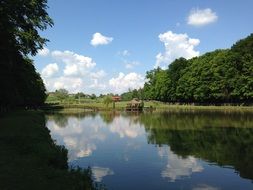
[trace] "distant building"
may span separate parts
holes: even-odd
[[[121,101],[121,97],[119,96],[112,96],[112,100],[115,102],[117,102]]]

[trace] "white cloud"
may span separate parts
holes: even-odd
[[[52,57],[58,61],[58,66],[56,63],[47,65],[42,71],[42,77],[45,83],[46,87],[48,91],[55,91],[56,89],[63,88],[67,89],[71,93],[87,90],[92,82],[93,78],[91,77],[100,77],[106,73],[103,71],[99,71],[96,73],[91,74],[93,69],[96,65],[92,58],[82,55],[80,55],[71,51],[60,51],[56,50],[51,53]],[[53,75],[57,72],[59,72],[60,76],[56,77]],[[59,67],[60,63],[64,67],[61,67],[61,72]],[[85,79],[85,84],[84,82]]]
[[[104,36],[100,33],[95,33],[94,32],[93,37],[90,43],[90,44],[94,46],[103,45],[110,44],[108,43],[112,42],[113,38],[112,37],[108,37]]]
[[[100,71],[90,73],[91,78],[96,79],[102,78],[106,76],[106,72],[103,70],[98,70]]]
[[[133,67],[134,66],[130,63],[127,63],[125,66],[126,69],[132,69]]]
[[[124,51],[120,51],[119,50],[118,55],[125,56],[130,56],[130,52],[127,50],[122,50]]]
[[[52,52],[52,56],[58,60],[59,60],[66,64],[65,68],[64,69],[64,75],[67,76],[82,76],[86,75],[88,70],[96,66],[96,64],[92,59],[92,58],[77,54],[71,51],[57,51],[57,50]]]
[[[103,70],[98,70],[100,71],[90,73],[91,81],[92,79],[92,84],[89,85],[89,88],[102,90],[106,89],[106,84],[105,84],[99,80],[103,78],[108,74]]]
[[[127,74],[119,73],[119,75],[115,77],[108,77],[106,72],[102,69],[98,70],[96,67],[96,64],[92,58],[82,55],[76,53],[68,50],[64,51],[55,50],[51,52],[51,56],[57,63],[53,63],[48,65],[42,70],[41,75],[44,81],[46,87],[49,92],[51,92],[61,88],[67,89],[70,93],[82,92],[99,94],[100,93],[120,93],[126,91],[130,88],[132,89],[139,88],[143,86],[145,81],[143,76],[139,74],[135,73],[131,73]],[[132,68],[140,63],[136,61],[131,62],[125,62],[127,68]],[[57,73],[57,76],[54,75]]]
[[[43,78],[44,81],[48,91],[55,91],[57,89],[63,88],[68,90],[69,92],[74,93],[81,91],[82,91],[84,84],[82,78],[76,77],[70,77],[60,76],[62,77],[50,78]]]
[[[44,47],[43,49],[38,50],[38,55],[41,56],[45,56],[49,55],[50,51],[48,48]]]
[[[125,65],[126,70],[127,69],[131,69],[140,64],[138,61],[133,61],[131,62],[127,62]]]
[[[200,43],[200,39],[189,38],[187,34],[181,34],[173,33],[171,30],[167,32],[159,35],[159,37],[160,41],[164,43],[165,48],[165,52],[157,54],[155,67],[160,67],[164,68],[177,58],[183,57],[187,59],[194,57],[199,55],[199,51],[196,51],[194,48]]]
[[[127,91],[129,89],[134,89],[139,88],[144,86],[145,80],[143,76],[139,74],[132,72],[128,74],[125,75],[124,73],[120,72],[118,76],[119,77],[113,78],[112,77],[109,81],[109,85],[113,88],[113,91],[117,93],[121,93]]]
[[[107,84],[102,83],[97,79],[93,79],[93,82],[90,86],[89,84],[89,88],[95,89],[98,90],[105,90],[107,86],[105,85]]]
[[[42,72],[42,76],[48,78],[48,77],[52,77],[53,75],[59,71],[59,67],[58,67],[57,63],[51,63],[53,64],[48,64],[44,69],[43,67],[41,74]]]
[[[187,19],[187,23],[190,25],[197,26],[201,26],[209,24],[214,22],[217,21],[218,17],[215,12],[214,12],[209,8],[205,8],[207,9],[193,9],[190,13]]]

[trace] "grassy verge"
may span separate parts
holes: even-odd
[[[146,108],[150,108],[150,107],[154,108],[159,111],[159,110],[163,111],[170,110],[194,110],[225,111],[246,111],[253,112],[253,106],[234,106],[228,105],[218,106],[214,106],[210,105],[206,106],[193,105],[189,104],[190,105],[171,104],[155,101],[145,101],[144,103],[144,107]],[[54,106],[60,108],[69,109],[72,111],[76,110],[77,111],[96,111],[101,110],[99,111],[113,110],[113,106],[111,103],[107,108],[103,103],[99,101],[95,102],[96,101],[93,101],[89,102],[81,102],[83,103],[68,102],[60,103]],[[128,101],[123,101],[119,102],[115,102],[115,110],[125,110]],[[51,107],[52,109],[55,107]],[[50,111],[50,106],[49,109]]]
[[[67,163],[67,151],[64,147],[56,145],[50,136],[49,131],[45,126],[45,118],[43,112],[33,111],[17,111],[0,117],[0,185],[0,189],[7,190],[47,189],[62,190],[93,189],[90,170],[70,169]]]

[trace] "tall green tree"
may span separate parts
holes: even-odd
[[[108,109],[109,104],[113,103],[112,97],[108,95],[103,98],[103,102],[106,106]]]
[[[67,90],[62,88],[63,89],[59,89],[54,92],[56,93],[54,93],[57,98],[61,101],[62,101],[68,97],[68,91]]]
[[[181,58],[177,59],[171,63],[167,69],[163,70],[159,68],[148,71],[146,75],[147,82],[144,85],[143,91],[146,99],[150,99],[169,102],[197,103],[206,104],[234,103],[241,104],[249,104],[253,103],[253,34],[252,34],[246,38],[239,41],[229,49],[221,50],[216,50],[188,60]]]
[[[156,91],[155,86],[157,78],[157,74],[161,71],[161,68],[158,67],[158,68],[146,72],[146,77],[147,81],[144,85],[144,95],[145,99],[156,99]]]
[[[48,40],[44,38],[39,35],[38,30],[45,30],[48,26],[52,26],[53,22],[46,11],[47,7],[47,0],[1,0],[0,3],[0,48],[5,50],[9,50],[14,51],[13,47],[14,48],[24,55],[30,54],[35,55],[38,49],[41,49]]]
[[[38,50],[42,48],[48,40],[39,35],[39,30],[45,30],[48,26],[52,26],[53,22],[46,11],[47,7],[47,0],[0,0],[0,87],[1,91],[0,96],[0,111],[12,107],[20,106],[24,107],[31,106],[37,106],[42,104],[46,96],[45,91],[45,87],[40,76],[36,71],[32,60],[27,58],[27,56],[36,54]]]

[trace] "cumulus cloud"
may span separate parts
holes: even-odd
[[[173,33],[172,31],[168,31],[158,36],[161,42],[163,42],[165,47],[165,51],[166,52],[157,54],[155,67],[160,67],[164,68],[170,64],[173,61],[178,58],[183,57],[187,59],[194,57],[199,55],[199,51],[196,51],[194,48],[200,43],[199,39],[190,38],[187,34],[181,34]]]
[[[108,37],[104,36],[100,33],[95,33],[94,32],[93,37],[90,43],[91,45],[96,46],[101,45],[105,45],[111,43],[113,39],[112,37]]]
[[[143,76],[134,72],[132,72],[128,74],[125,75],[124,73],[120,72],[117,78],[112,78],[109,80],[109,84],[112,88],[114,92],[119,93],[121,93],[127,91],[129,89],[134,89],[139,88],[144,86],[145,80]]]
[[[89,85],[89,88],[99,90],[105,90],[107,86],[106,84],[102,83],[97,79],[93,79],[93,83]]]
[[[38,55],[41,56],[45,56],[49,55],[50,51],[48,48],[44,47],[43,49],[38,50]]]
[[[201,26],[209,24],[214,22],[217,21],[218,17],[215,12],[214,12],[209,8],[205,8],[207,9],[193,9],[190,13],[187,19],[187,23],[190,25],[197,26]]]
[[[42,77],[45,77],[46,78],[54,76],[54,74],[58,72],[59,71],[59,67],[58,67],[57,63],[51,63],[53,64],[49,64],[44,68],[42,70]]]
[[[54,91],[57,89],[64,88],[68,90],[69,92],[73,93],[85,90],[85,88],[88,89],[90,84],[91,84],[94,77],[100,77],[106,73],[103,70],[93,73],[93,69],[95,68],[96,64],[92,59],[92,58],[72,52],[67,50],[65,51],[60,51],[56,50],[51,52],[51,57],[55,60],[57,60],[58,64],[55,63],[49,64],[44,68],[43,68],[41,73],[45,84],[48,91]],[[54,76],[57,72],[60,76]],[[85,84],[84,81],[84,75],[85,77]],[[63,65],[60,68],[59,65]]]
[[[106,76],[106,72],[103,70],[98,70],[100,71],[90,73],[91,78],[95,79],[99,79],[105,77]]]
[[[102,90],[106,89],[106,84],[102,83],[105,81],[101,82],[101,78],[102,79],[108,74],[103,70],[98,70],[100,71],[90,73],[91,81],[92,79],[92,84],[89,85],[89,88]]]
[[[64,75],[69,76],[84,76],[87,72],[87,70],[92,68],[96,66],[96,64],[92,59],[92,58],[77,54],[71,51],[59,51],[57,50],[52,52],[52,57],[66,64],[65,68],[64,69]]]
[[[48,91],[53,91],[57,89],[63,88],[69,90],[67,91],[75,93],[81,91],[84,85],[82,78],[76,77],[70,77],[60,76],[62,77],[50,78],[43,78]]]
[[[144,84],[144,78],[142,75],[135,73],[130,73],[125,75],[124,73],[119,73],[118,76],[112,77],[109,78],[104,70],[100,69],[101,70],[97,70],[95,61],[90,57],[78,54],[69,50],[63,51],[56,50],[51,52],[51,56],[57,63],[48,64],[44,69],[43,67],[41,74],[47,89],[50,92],[54,91],[58,89],[63,88],[67,90],[71,93],[74,93],[84,91],[87,93],[96,93],[96,94],[108,92],[116,93],[120,93],[126,91],[130,88],[132,89],[142,87]],[[132,68],[140,63],[136,61],[130,62],[124,62],[127,68]]]

